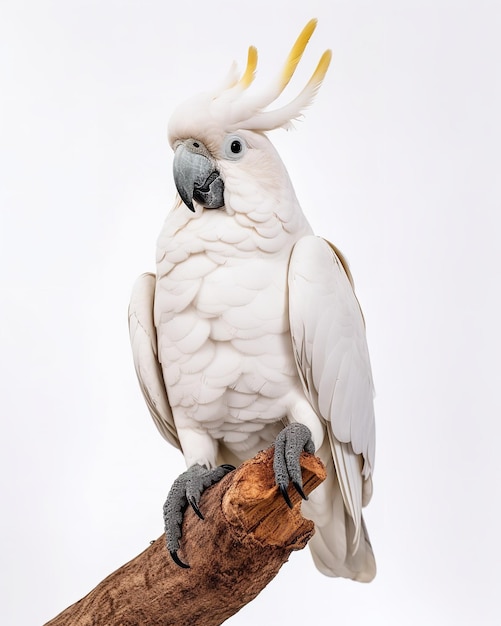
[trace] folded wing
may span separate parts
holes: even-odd
[[[326,425],[336,472],[345,507],[354,523],[351,551],[356,553],[364,530],[361,509],[369,501],[372,490],[371,476],[374,463],[375,436],[373,398],[373,384],[363,316],[355,294],[347,265],[340,253],[332,244],[318,237],[310,236],[301,239],[295,246],[292,253],[289,272],[289,312],[292,338],[296,361],[306,394],[313,407]]]
[[[140,276],[134,285],[129,307],[129,331],[135,369],[140,386],[153,419],[159,431],[166,440],[177,448],[181,449],[163,378],[161,367],[157,357],[157,338],[153,318],[154,295],[156,279],[154,274],[147,273]]]

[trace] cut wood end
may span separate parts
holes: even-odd
[[[263,544],[284,547],[292,550],[303,549],[314,532],[313,522],[302,517],[300,504],[302,499],[293,486],[289,486],[288,492],[293,508],[288,507],[276,484],[273,466],[274,447],[260,453],[237,469],[229,487],[224,496],[222,505],[223,513],[230,524],[253,540]],[[308,496],[326,477],[325,467],[318,457],[302,452],[300,462],[303,474],[303,491]]]

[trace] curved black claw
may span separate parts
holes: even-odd
[[[293,507],[292,503],[288,494],[287,488],[285,486],[281,485],[279,487],[282,495],[286,503],[291,510]]]
[[[192,497],[188,500],[190,505],[195,513],[199,518],[199,519],[203,520],[205,519],[198,506],[196,502],[194,497]]]
[[[182,531],[183,517],[189,504],[197,516],[203,521],[204,517],[199,507],[200,497],[208,487],[222,479],[228,472],[236,469],[230,465],[223,465],[210,470],[196,463],[175,480],[170,490],[163,508],[163,512],[167,546],[169,552],[174,562],[179,566],[185,568],[191,567],[179,558],[178,553]]]
[[[170,551],[170,554],[173,560],[176,564],[182,568],[190,569],[190,565],[187,564],[182,561],[178,556],[177,551]]]
[[[308,500],[308,498],[304,493],[304,492],[302,488],[302,484],[296,483],[298,482],[293,481],[293,485],[303,500]]]
[[[314,455],[315,449],[311,436],[311,431],[304,425],[299,423],[295,423],[287,426],[280,432],[275,441],[274,466],[275,480],[286,503],[292,510],[293,506],[287,491],[288,484],[292,483],[297,492],[304,501],[308,499],[303,490],[302,474],[299,460],[300,455],[303,450]]]

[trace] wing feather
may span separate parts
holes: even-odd
[[[138,278],[133,288],[129,308],[129,331],[135,369],[141,389],[155,424],[162,435],[166,440],[177,448],[181,448],[165,386],[161,367],[157,357],[157,340],[156,331],[153,320],[153,312],[156,276],[150,273],[145,273]]]
[[[332,244],[318,237],[309,236],[303,238],[295,245],[291,257],[289,272],[289,310],[292,339],[299,372],[306,392],[313,407],[327,425],[333,458],[345,506],[355,524],[354,549],[358,548],[362,530],[361,507],[369,502],[371,491],[371,475],[374,462],[374,435],[373,384],[363,316],[354,292],[352,280],[346,262]]]

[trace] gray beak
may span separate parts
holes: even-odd
[[[173,166],[173,174],[176,187],[184,203],[190,210],[194,212],[193,199],[199,204],[210,209],[221,208],[224,204],[224,184],[216,167],[216,163],[203,143],[198,140],[191,138],[179,143],[175,151]]]

